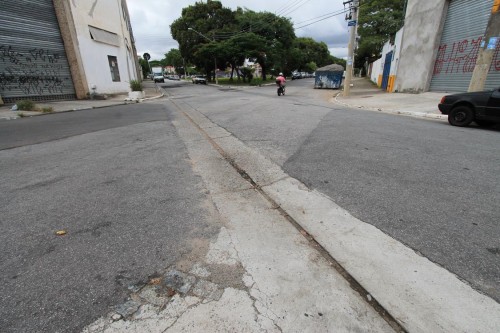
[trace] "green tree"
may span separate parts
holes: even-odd
[[[288,60],[293,70],[312,72],[317,68],[311,69],[311,62],[317,67],[322,67],[334,63],[339,63],[334,61],[333,60],[327,46],[324,42],[317,42],[311,38],[300,37],[294,40],[292,50],[288,56]]]
[[[214,59],[216,59],[218,68],[226,68],[231,65],[231,79],[235,71],[239,76],[242,72],[241,67],[247,58],[258,63],[262,69],[262,79],[266,81],[266,75],[271,72],[275,74],[280,71],[289,74],[293,69],[304,68],[311,69],[334,63],[343,64],[331,56],[325,43],[319,43],[310,38],[296,38],[292,24],[290,20],[268,12],[255,12],[247,9],[237,8],[234,12],[222,6],[221,2],[208,0],[206,3],[198,2],[183,9],[181,16],[172,23],[170,27],[172,36],[179,44],[180,57],[191,63],[208,74],[214,70]],[[171,62],[166,55],[167,64]]]
[[[141,67],[143,78],[147,78],[147,77],[150,72],[150,70],[149,65],[147,61],[141,57],[140,56],[138,60]]]
[[[254,45],[254,48],[247,49],[247,56],[254,59],[262,67],[262,79],[266,81],[266,76],[269,68],[273,68],[277,71],[290,71],[287,62],[287,55],[291,48],[295,37],[293,25],[289,19],[277,16],[275,14],[267,12],[255,12],[250,10],[238,8],[236,12],[236,17],[240,31],[244,31],[255,35],[261,37],[259,45]]]
[[[372,60],[379,57],[383,46],[387,40],[393,39],[396,33],[404,25],[404,10],[405,0],[363,0],[359,10],[358,25],[358,33],[361,38],[356,52],[355,67],[362,67],[366,59]]]
[[[153,60],[149,61],[149,63],[152,69],[154,67],[159,67],[163,66],[162,62],[159,60]]]
[[[206,3],[198,2],[183,9],[180,17],[170,25],[172,37],[179,43],[179,49],[182,57],[195,65],[199,68],[204,68],[207,74],[211,72],[214,67],[214,58],[216,58],[218,67],[225,68],[226,60],[221,58],[224,56],[223,47],[216,45],[217,34],[225,34],[229,31],[234,31],[235,18],[232,10],[228,8],[223,7],[219,1],[212,1],[208,0]]]
[[[179,50],[177,49],[172,49],[167,53],[165,55],[165,66],[173,66],[178,74],[179,73],[185,74],[184,69],[184,61],[182,56]]]
[[[318,67],[316,63],[312,61],[312,62],[307,63],[304,68],[306,71],[307,72],[311,73],[315,71]]]

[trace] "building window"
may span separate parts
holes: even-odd
[[[118,35],[109,31],[104,30],[96,27],[90,26],[88,26],[90,34],[91,39],[97,42],[99,42],[107,44],[116,46],[120,46],[120,39]]]
[[[113,83],[114,82],[120,82],[120,77],[118,65],[116,56],[108,56],[108,59],[110,71]]]

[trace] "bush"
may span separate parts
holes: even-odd
[[[143,90],[143,86],[141,81],[135,80],[131,80],[130,83],[130,87],[132,91],[141,91]]]
[[[18,110],[27,111],[32,111],[36,110],[36,107],[34,102],[30,100],[23,100],[16,102],[16,103]]]
[[[258,86],[262,85],[263,81],[262,78],[254,78],[250,81],[250,85],[253,86]]]

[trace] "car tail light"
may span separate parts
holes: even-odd
[[[445,97],[444,95],[441,99],[440,104],[444,104],[445,100],[446,95]]]

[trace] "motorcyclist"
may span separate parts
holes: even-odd
[[[282,72],[280,72],[278,76],[276,78],[276,84],[279,86],[283,86],[281,87],[285,88],[286,80],[286,78],[284,77]]]

